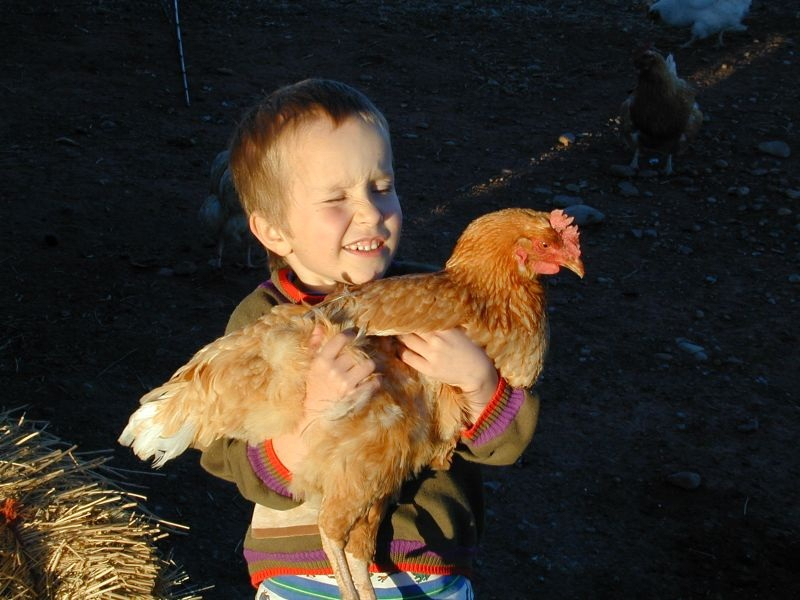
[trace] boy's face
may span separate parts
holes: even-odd
[[[365,123],[357,118],[349,118],[336,128],[327,117],[321,117],[299,127],[293,134],[289,134],[285,153],[288,197],[288,223],[291,234],[282,233],[286,246],[282,254],[307,291],[328,292],[338,283],[362,283],[382,277],[397,250],[402,224],[402,212],[395,189],[391,147],[387,137],[379,127]]]

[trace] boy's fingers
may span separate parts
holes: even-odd
[[[421,371],[424,369],[425,359],[419,354],[407,346],[400,349],[398,356],[403,362],[417,371]]]
[[[319,350],[323,343],[324,339],[324,334],[323,330],[321,326],[317,325],[314,328],[309,339],[309,350],[313,353]]]
[[[348,374],[351,379],[355,383],[360,382],[374,372],[376,365],[371,359],[369,359],[362,362],[354,364],[354,365],[350,370]]]
[[[348,330],[339,333],[323,344],[319,350],[319,354],[324,355],[329,358],[333,359],[340,353],[343,348],[355,338],[355,334],[352,330]]]
[[[381,379],[380,375],[375,375],[374,377],[370,377],[362,381],[357,388],[360,391],[365,391],[370,394],[375,393],[380,387],[381,383]]]

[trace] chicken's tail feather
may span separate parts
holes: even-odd
[[[153,467],[160,467],[184,452],[192,443],[196,435],[197,425],[188,420],[183,422],[175,431],[168,431],[175,427],[169,427],[158,418],[166,400],[161,400],[145,403],[132,414],[127,425],[121,434],[118,440],[120,444],[131,447],[135,454],[142,460],[153,458]]]
[[[305,390],[305,376],[310,358],[307,341],[314,326],[314,320],[299,318],[307,309],[275,311],[248,327],[220,338],[199,350],[190,361],[178,369],[168,381],[141,397],[141,406],[131,417],[119,440],[121,444],[131,447],[137,456],[144,460],[154,457],[154,466],[159,466],[176,457],[190,447],[202,449],[221,438],[233,438],[255,443],[294,429],[302,414],[301,408]]]

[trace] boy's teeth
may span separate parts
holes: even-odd
[[[373,241],[371,242],[360,242],[353,244],[347,245],[346,248],[351,250],[366,251],[374,250],[378,248],[380,244],[378,241]]]

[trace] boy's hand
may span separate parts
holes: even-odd
[[[497,371],[483,349],[472,341],[460,327],[449,330],[422,334],[409,334],[397,336],[405,347],[400,353],[400,358],[407,364],[418,371],[438,381],[460,388],[468,401],[473,423],[477,419],[493,396],[499,381]]]
[[[380,385],[379,379],[374,377],[364,381],[375,369],[375,363],[370,360],[358,363],[349,353],[341,351],[356,336],[354,331],[341,332],[324,343],[321,329],[316,328],[312,334],[310,344],[311,352],[316,351],[316,356],[312,359],[306,381],[306,393],[303,406],[304,412],[303,418],[294,432],[275,437],[272,441],[274,450],[282,463],[290,471],[294,471],[306,456],[308,450],[302,435],[307,426],[333,403],[341,400],[351,393],[358,391],[374,392]]]
[[[317,347],[317,353],[310,365],[306,380],[306,392],[304,406],[307,418],[314,418],[327,408],[331,402],[339,401],[355,391],[364,391],[370,388],[374,391],[379,387],[379,381],[375,378],[365,379],[375,371],[376,366],[374,362],[368,359],[362,362],[356,362],[355,358],[348,353],[341,350],[356,337],[356,333],[352,330],[339,333],[323,344],[322,331],[316,327],[309,342],[312,351]]]

